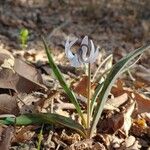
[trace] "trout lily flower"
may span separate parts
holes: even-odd
[[[69,37],[67,40],[65,46],[65,51],[66,55],[70,61],[72,66],[77,67],[79,67],[84,64],[89,63],[94,63],[98,55],[99,49],[99,48],[98,46],[95,50],[95,47],[93,41],[88,39],[88,36],[85,36],[82,40],[81,44],[80,45],[79,50],[78,48],[75,54],[71,51],[71,47],[77,42],[78,38],[75,39],[71,41],[69,41]]]

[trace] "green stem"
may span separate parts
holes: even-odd
[[[90,106],[91,92],[91,65],[89,62],[88,67],[88,87],[87,91],[88,95],[87,102],[87,135],[88,135],[90,128],[91,115],[90,114]]]

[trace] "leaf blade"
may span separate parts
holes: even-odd
[[[64,90],[65,92],[68,96],[70,100],[74,105],[78,113],[81,117],[84,125],[86,126],[86,124],[85,120],[83,116],[83,114],[81,110],[81,108],[76,98],[74,93],[70,89],[66,83],[65,79],[64,79],[62,74],[58,67],[57,66],[54,62],[54,61],[51,55],[47,45],[44,39],[45,38],[42,38],[45,49],[49,62],[49,64],[53,71],[55,75],[55,76]]]
[[[76,131],[82,135],[84,138],[85,136],[85,131],[82,125],[81,125],[75,121],[70,118],[68,118],[64,116],[58,114],[44,113],[40,113],[36,114],[27,114],[21,115],[15,118],[7,118],[4,120],[0,120],[1,125],[2,124],[6,124],[9,125],[7,124],[23,125],[40,124],[46,123],[49,124],[56,124],[64,126],[72,129]]]
[[[150,49],[150,45],[146,46],[144,46],[135,50],[131,52],[125,57],[124,57],[115,64],[109,73],[105,81],[104,82],[103,88],[102,89],[98,97],[99,101],[97,104],[96,110],[95,110],[93,118],[91,128],[90,133],[91,137],[93,133],[96,128],[97,124],[99,120],[104,107],[104,105],[110,92],[111,88],[113,85],[113,84],[117,78],[122,72],[128,63],[133,59],[141,54],[145,51],[149,49]]]

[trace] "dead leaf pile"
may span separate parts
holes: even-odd
[[[33,66],[17,58],[14,58],[12,54],[8,51],[1,49],[0,50],[0,117],[2,118],[12,115],[18,116],[21,113],[33,112],[37,111],[36,107],[35,106],[31,108],[32,104],[33,104],[40,100],[41,98],[40,96],[36,96],[39,94],[32,94],[36,91],[43,91],[43,92],[48,89],[43,85],[43,81],[40,72]],[[11,139],[12,139],[10,127],[5,128],[7,129],[2,129],[5,131],[1,133],[5,135],[1,136],[2,141],[0,141],[0,149],[8,149]],[[24,139],[29,139],[29,136],[26,137],[21,135],[23,140]],[[18,142],[20,139],[18,134],[18,136]],[[25,95],[24,97],[21,95]]]
[[[141,82],[137,80],[134,88],[133,89],[124,87],[123,81],[119,80],[118,80],[115,87],[114,85],[111,91],[112,97],[113,98],[108,99],[104,107],[104,111],[103,118],[99,123],[97,128],[99,134],[100,133],[105,134],[114,135],[114,137],[119,138],[121,139],[120,143],[116,144],[114,144],[114,139],[109,139],[108,145],[112,144],[114,148],[130,149],[131,148],[140,149],[143,145],[134,137],[139,136],[148,136],[149,138],[150,124],[150,99],[141,93],[135,91],[143,87],[143,82]],[[75,92],[80,95],[86,97],[86,91],[87,77],[85,76],[73,87]],[[96,84],[92,83],[93,87],[92,86],[93,91],[96,86]],[[132,132],[133,136],[129,136]],[[148,145],[148,143],[150,142],[146,141]]]
[[[8,51],[0,49],[0,89],[2,89],[13,90],[16,94],[21,93],[30,93],[34,91],[43,90],[47,89],[46,88],[43,84],[42,78],[39,72],[31,65],[23,61],[13,57],[11,53]],[[0,108],[1,112],[0,113],[11,113],[16,114],[17,111],[18,113],[18,108],[16,98],[16,96],[13,96],[14,93],[11,93],[12,95],[5,95],[9,93],[2,93],[0,96],[1,110]],[[11,102],[11,106],[10,104]]]

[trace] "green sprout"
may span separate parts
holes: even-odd
[[[24,28],[22,28],[20,32],[20,38],[19,36],[20,40],[22,49],[25,49],[27,47],[27,43],[29,35],[29,33],[28,29]]]

